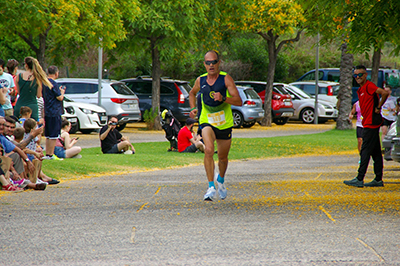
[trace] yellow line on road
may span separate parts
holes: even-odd
[[[154,195],[157,195],[161,188],[160,186],[155,193]]]
[[[321,172],[315,179],[315,180],[319,178],[322,174]]]
[[[357,238],[355,239],[357,240],[362,244],[369,249],[379,258],[381,262],[384,262],[385,261],[382,256],[378,254],[375,250],[363,241],[361,239]]]
[[[325,213],[328,218],[334,222],[336,222],[335,218],[334,220],[333,217],[329,214],[330,213],[326,211],[323,207],[324,206],[319,206],[319,209]]]
[[[137,211],[138,212],[142,210],[147,204],[148,206],[148,202],[147,202],[141,206]]]

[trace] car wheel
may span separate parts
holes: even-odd
[[[84,134],[90,134],[95,130],[91,129],[80,129],[80,131]]]
[[[116,128],[118,131],[122,131],[126,126],[127,123],[122,123],[124,124],[118,124]]]
[[[233,119],[233,128],[240,128],[243,124],[244,120],[243,122],[243,117],[241,113],[235,110],[236,111],[232,111]]]
[[[78,122],[73,126],[71,123],[71,127],[69,133],[71,134],[75,134],[79,129],[79,122]]]
[[[309,124],[310,124],[314,122],[314,116],[315,114],[313,109],[309,108],[306,108],[302,110],[300,116],[303,122]]]
[[[277,118],[273,119],[273,122],[278,125],[282,125],[286,124],[289,118],[287,117],[282,118],[281,116],[281,118]]]
[[[243,128],[250,128],[255,125],[255,121],[251,122],[249,122],[243,123]]]

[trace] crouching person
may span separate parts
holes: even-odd
[[[118,117],[112,116],[109,121],[107,125],[103,126],[100,131],[99,136],[100,139],[102,152],[105,154],[117,154],[119,153],[134,154],[135,150],[132,144],[130,143],[128,138],[123,136],[116,128],[118,121]]]
[[[188,118],[186,121],[186,125],[179,131],[178,136],[178,151],[181,152],[186,152],[193,153],[199,151],[204,152],[205,146],[201,140],[201,136],[197,135],[195,139],[193,136],[193,127],[196,120],[192,119],[193,118]]]

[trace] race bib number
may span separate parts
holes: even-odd
[[[215,113],[212,113],[208,114],[208,122],[213,126],[219,126],[225,124],[225,114],[223,110]]]

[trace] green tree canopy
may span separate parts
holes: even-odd
[[[33,0],[1,0],[0,4],[2,8],[0,12],[0,25],[3,35],[10,39],[16,38],[20,38],[26,42],[35,54],[41,64],[45,63],[45,54],[48,37],[52,36],[54,41],[60,43],[72,41],[79,42],[99,43],[99,39],[102,38],[101,45],[110,48],[115,46],[115,42],[124,38],[126,33],[123,24],[122,16],[132,19],[140,11],[135,1],[119,0],[86,1],[80,0],[55,0],[51,1]]]

